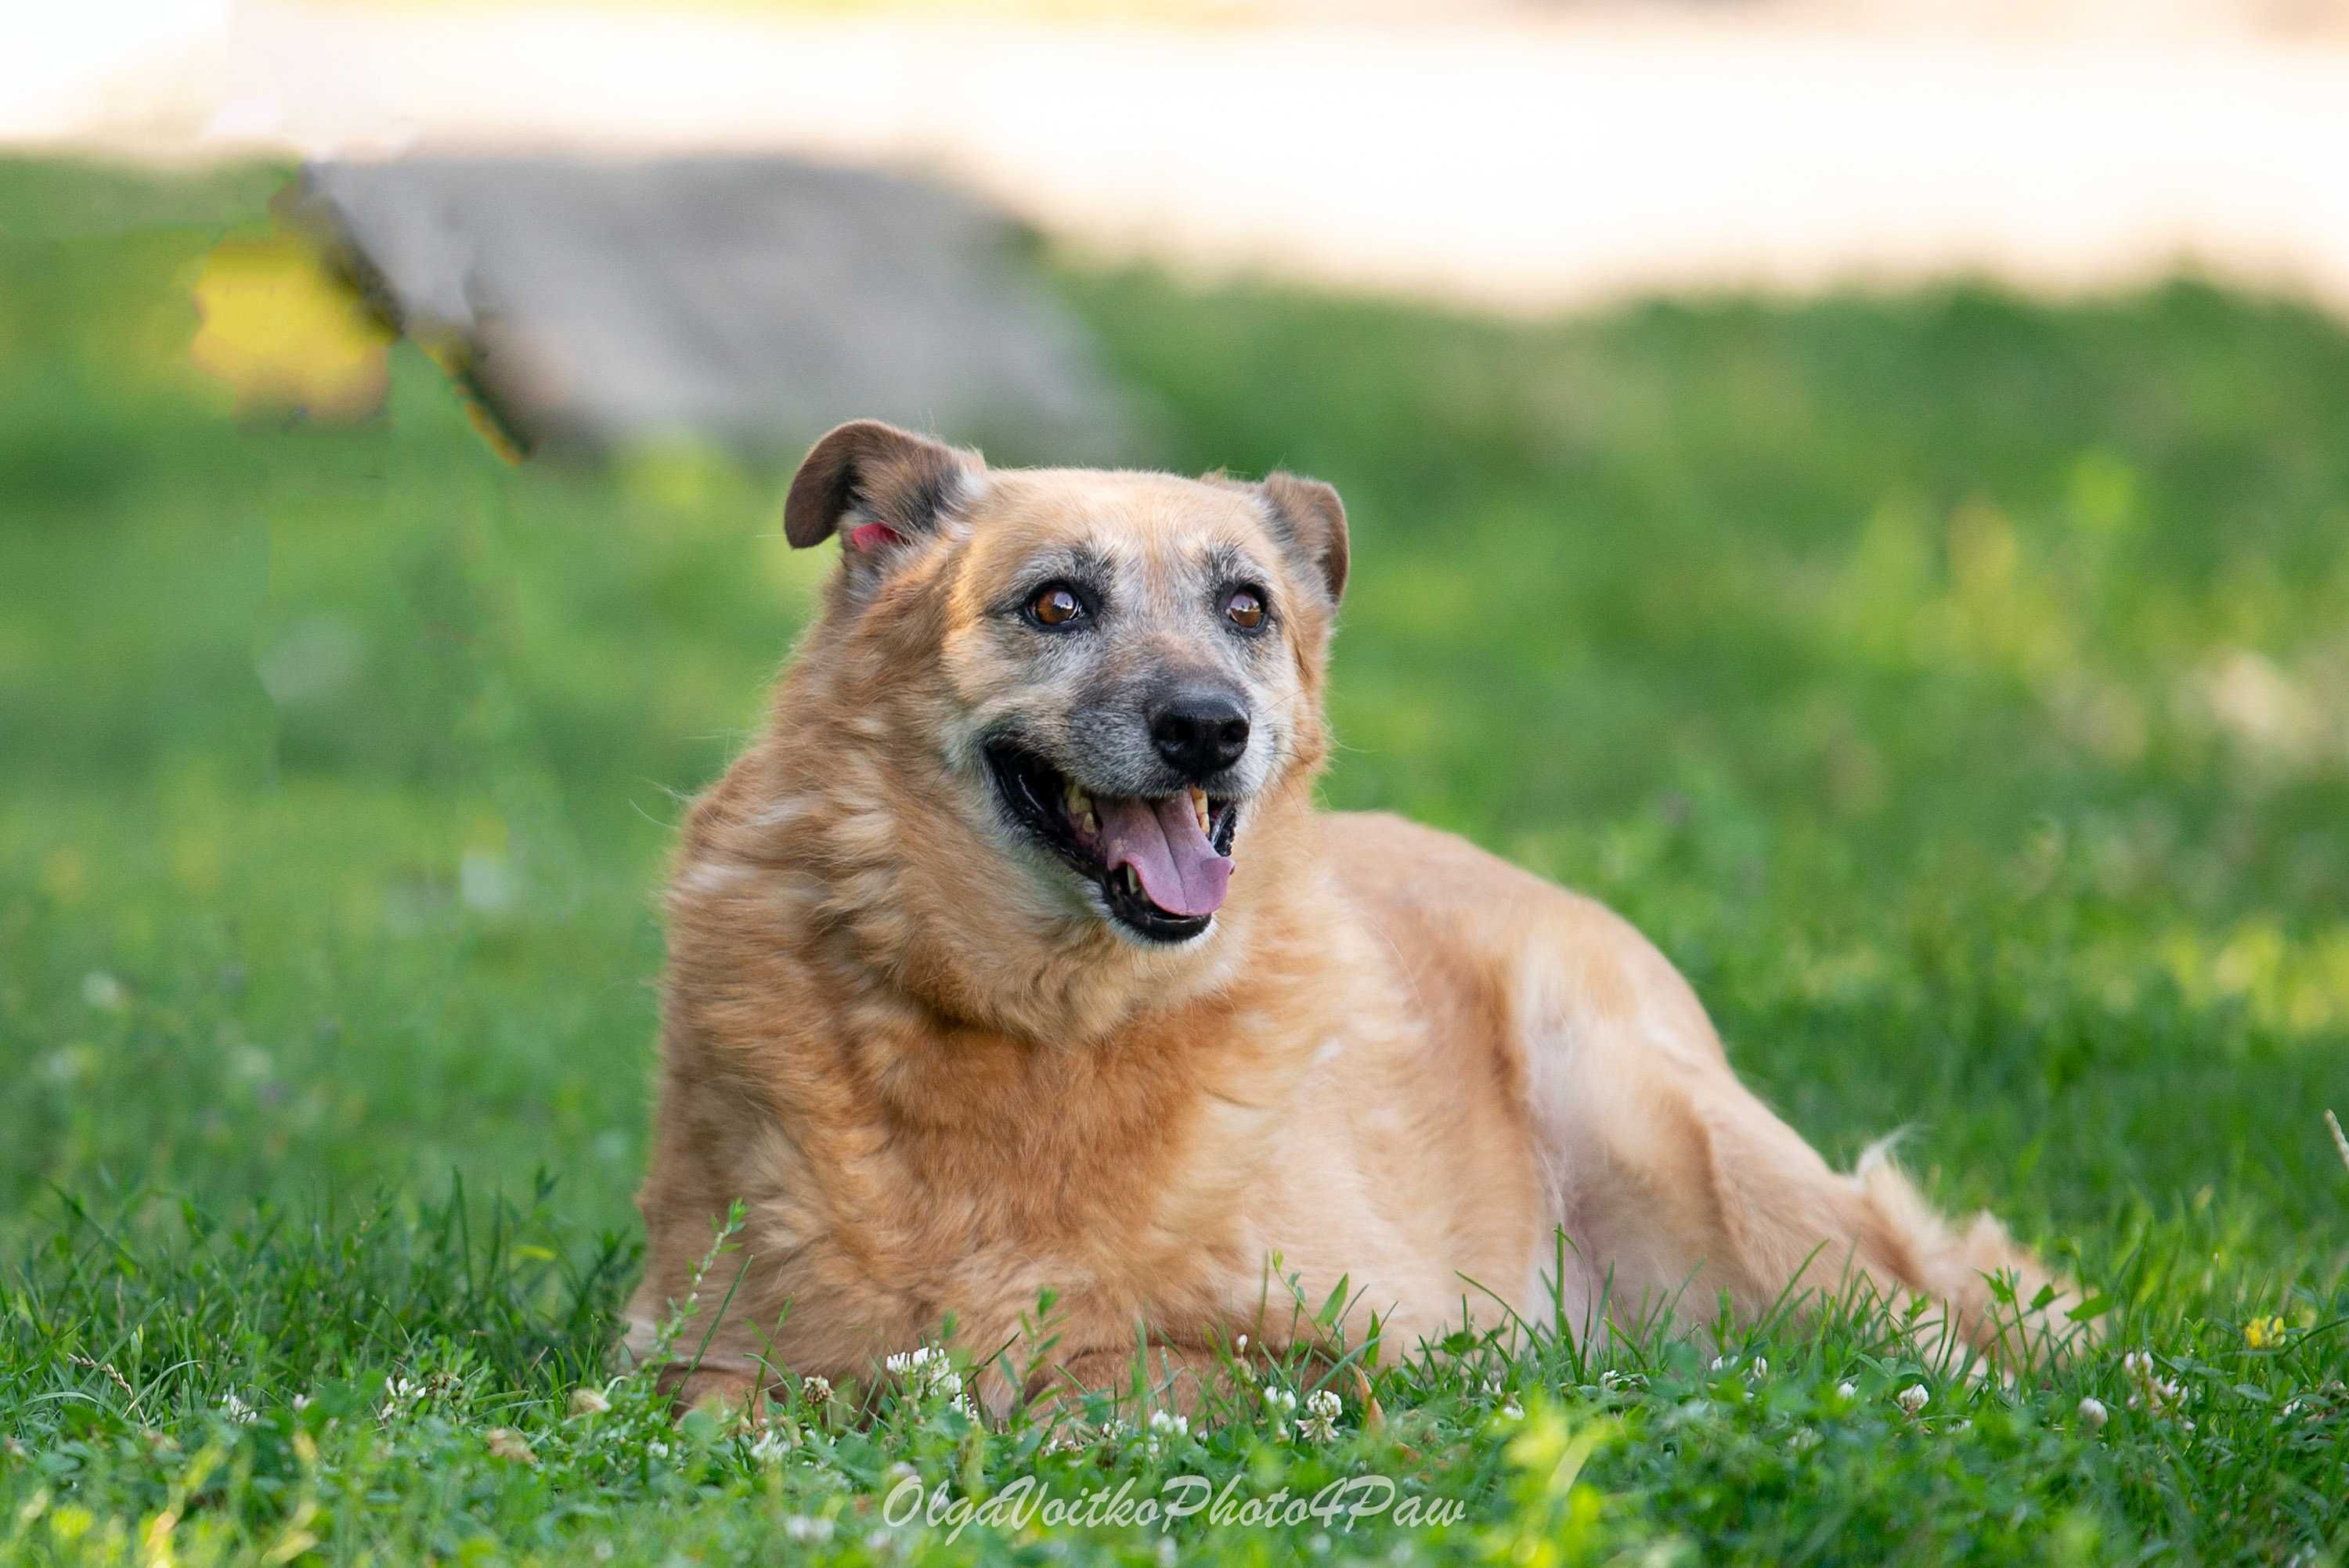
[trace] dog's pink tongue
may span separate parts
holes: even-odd
[[[1172,914],[1194,917],[1214,913],[1224,901],[1234,861],[1217,853],[1199,827],[1187,793],[1154,801],[1139,798],[1095,798],[1101,820],[1103,857],[1113,876],[1123,865],[1133,865],[1151,903]]]

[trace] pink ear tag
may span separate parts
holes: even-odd
[[[850,531],[849,540],[851,546],[861,552],[869,552],[882,546],[901,542],[901,537],[895,531],[882,523],[872,522],[857,526]]]

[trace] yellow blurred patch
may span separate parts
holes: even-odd
[[[222,883],[225,855],[222,841],[212,833],[184,832],[175,840],[171,850],[173,873],[182,887],[200,893],[218,892]]]
[[[312,247],[296,236],[281,233],[264,240],[223,242],[210,253],[193,289],[201,326],[188,351],[194,366],[231,387],[241,407],[298,411],[315,418],[344,421],[366,417],[380,407],[388,387],[388,349],[392,335],[356,295],[326,268]]]
[[[60,847],[49,851],[42,863],[42,889],[58,903],[68,905],[79,903],[87,890],[87,877],[84,859],[78,851],[70,847]]]

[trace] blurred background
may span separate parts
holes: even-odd
[[[2349,1090],[2349,5],[2332,0],[1245,3],[518,5],[100,0],[17,17],[0,105],[0,1225],[21,1226],[48,1188],[144,1200],[524,1186],[543,1167],[572,1215],[620,1226],[639,1164],[660,941],[653,898],[679,804],[739,747],[831,561],[780,539],[781,483],[808,439],[838,418],[875,413],[986,447],[991,458],[1310,471],[1346,495],[1358,562],[1338,653],[1333,804],[1397,809],[1453,829],[1623,908],[1693,976],[1749,1076],[1838,1160],[1892,1126],[1945,1202],[1996,1202],[2030,1235],[2109,1264],[2158,1230],[2164,1270],[2339,1270],[2339,1161],[2319,1116]]]

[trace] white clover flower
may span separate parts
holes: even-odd
[[[225,1396],[222,1412],[231,1422],[241,1425],[253,1425],[258,1420],[258,1414],[254,1407],[233,1391]]]
[[[670,1456],[671,1450],[669,1445],[660,1439],[653,1439],[647,1444],[647,1452],[652,1459],[665,1460]]]
[[[1334,1440],[1336,1436],[1335,1421],[1343,1408],[1338,1394],[1323,1387],[1311,1393],[1304,1402],[1308,1416],[1299,1426],[1299,1434],[1311,1441],[1326,1444]]]
[[[1858,1393],[1858,1388],[1855,1380],[1844,1380],[1837,1385],[1837,1395],[1847,1400],[1856,1398]]]
[[[291,1402],[293,1410],[297,1413],[304,1411],[308,1408],[311,1402],[311,1398],[306,1393],[295,1395]]]
[[[962,1392],[962,1378],[953,1368],[946,1352],[936,1346],[923,1346],[911,1352],[892,1354],[885,1359],[885,1370],[902,1378],[910,1393],[919,1399],[938,1396],[952,1399]]]
[[[1786,1439],[1788,1447],[1795,1451],[1803,1452],[1817,1446],[1823,1439],[1815,1429],[1804,1427],[1792,1431]]]
[[[1147,1456],[1154,1459],[1158,1457],[1166,1447],[1187,1437],[1189,1430],[1187,1419],[1180,1415],[1161,1409],[1151,1411],[1145,1424],[1144,1449]]]
[[[2192,1392],[2174,1379],[2161,1375],[2148,1352],[2138,1350],[2125,1354],[2122,1367],[2136,1386],[2127,1403],[2133,1408],[2140,1408],[2158,1416],[2175,1416],[2187,1430],[2194,1429],[2193,1420],[2183,1416],[2180,1408],[2193,1398]]]
[[[607,1412],[611,1408],[609,1398],[601,1390],[589,1387],[581,1387],[574,1391],[570,1400],[570,1412],[574,1417],[588,1417]]]
[[[827,1378],[819,1375],[809,1375],[802,1378],[800,1386],[802,1397],[806,1403],[814,1407],[822,1407],[829,1404],[834,1395],[833,1386]]]
[[[2083,1397],[2077,1408],[2077,1414],[2082,1423],[2091,1429],[2101,1429],[2106,1423],[2109,1415],[2106,1407],[2099,1400],[2092,1397]]]
[[[1731,1364],[1730,1359],[1725,1356],[1716,1356],[1711,1362],[1709,1370],[1715,1373],[1721,1372],[1727,1369]]]
[[[1510,1421],[1523,1420],[1525,1414],[1522,1404],[1512,1395],[1501,1408],[1498,1413],[1503,1419]]]
[[[1930,1401],[1930,1391],[1921,1384],[1913,1384],[1899,1391],[1896,1398],[1896,1403],[1908,1414],[1913,1417],[1919,1414]]]
[[[1752,1363],[1749,1371],[1749,1376],[1756,1379],[1767,1377],[1770,1371],[1770,1365],[1766,1358],[1756,1357]]]
[[[771,1466],[779,1463],[792,1446],[791,1441],[778,1428],[771,1426],[762,1431],[748,1449],[749,1456],[755,1463]]]
[[[379,1411],[379,1418],[388,1422],[402,1414],[405,1408],[420,1398],[425,1391],[415,1380],[395,1375],[386,1383],[386,1399]]]
[[[833,1523],[829,1518],[792,1515],[784,1520],[783,1528],[786,1538],[795,1542],[812,1543],[829,1541],[833,1533]]]

